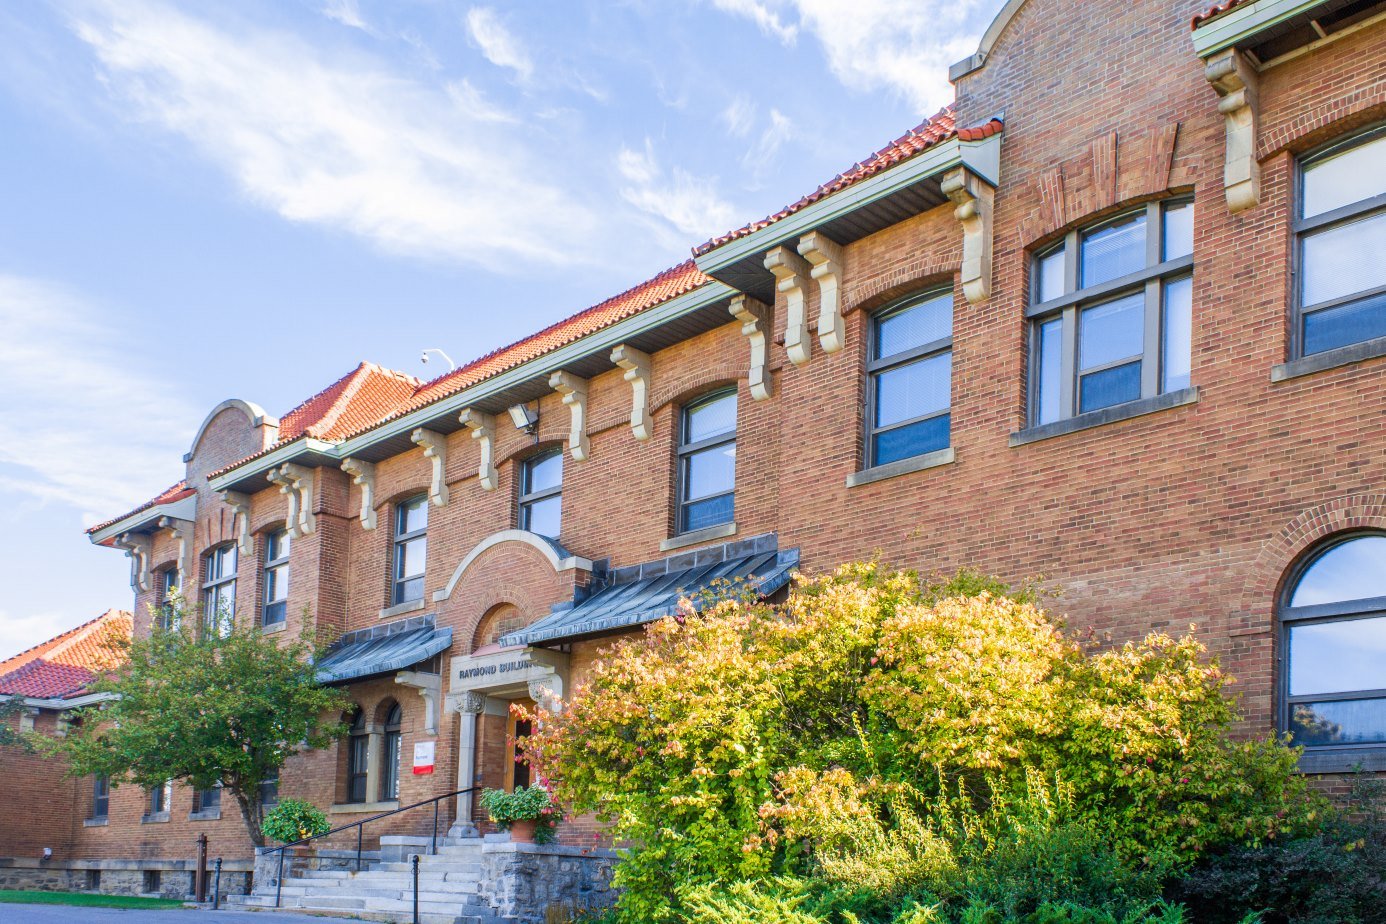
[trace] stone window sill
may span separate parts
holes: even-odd
[[[869,468],[849,474],[846,478],[846,486],[850,488],[873,483],[907,474],[950,464],[956,461],[955,450],[951,447]]]
[[[98,818],[90,818],[83,820],[84,827],[103,827],[108,825],[109,821],[108,817],[102,817]]]
[[[190,820],[194,820],[211,821],[220,820],[222,812],[218,809],[199,812],[190,812],[188,816]]]
[[[394,801],[359,803],[347,803],[333,804],[328,810],[330,814],[346,814],[375,813],[393,810],[399,808],[400,803],[396,800]]]
[[[151,815],[147,814],[141,817],[141,824],[145,824],[166,823],[170,821],[170,814],[166,812]]]
[[[660,546],[660,551],[669,551],[735,535],[737,531],[737,526],[734,521],[684,533],[661,541]]]
[[[275,623],[261,626],[260,630],[262,634],[271,634],[285,631],[287,627],[287,621],[283,621]]]
[[[424,609],[426,604],[423,598],[413,601],[409,601],[385,608],[380,610],[379,617],[383,619],[414,612]]]
[[[1270,377],[1272,382],[1276,383],[1380,357],[1386,356],[1386,337],[1381,337],[1307,356],[1272,367]]]
[[[1346,773],[1354,772],[1359,766],[1365,771],[1372,772],[1386,771],[1386,747],[1378,746],[1347,746],[1343,747],[1324,747],[1307,749],[1301,756],[1298,763],[1300,773],[1311,774]]]
[[[1028,428],[1011,434],[1009,438],[1009,446],[1015,447],[1134,418],[1178,407],[1197,403],[1200,393],[1195,386],[1079,415],[1069,418]]]

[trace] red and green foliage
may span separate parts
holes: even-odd
[[[1104,861],[1130,871],[1179,868],[1214,844],[1260,844],[1310,826],[1321,807],[1293,772],[1296,753],[1276,740],[1237,741],[1227,679],[1193,638],[1150,637],[1118,648],[1098,649],[1071,637],[1038,606],[1038,594],[966,572],[942,582],[861,563],[798,585],[783,605],[728,599],[687,620],[665,620],[611,647],[558,716],[533,715],[537,728],[528,749],[570,811],[599,813],[618,839],[635,845],[617,869],[623,921],[687,921],[690,897],[714,885],[804,876],[887,895],[925,892],[945,901],[1006,844],[1023,837],[1099,838]]]

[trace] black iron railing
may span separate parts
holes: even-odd
[[[458,796],[475,792],[479,787],[472,787],[447,793],[389,811],[303,839],[282,845],[274,850],[278,853],[278,868],[276,880],[276,893],[275,908],[280,907],[282,890],[285,850],[356,828],[357,833],[355,869],[358,873],[361,869],[364,826],[368,824],[431,804],[433,808],[432,832],[430,853],[437,853],[437,846],[440,804],[445,800]]]

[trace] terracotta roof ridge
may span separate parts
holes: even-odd
[[[320,435],[328,433],[369,377],[373,369],[373,364],[363,361],[345,377],[346,383],[323,414],[315,421],[305,426],[300,434],[322,439]]]
[[[73,634],[68,637],[44,654],[45,659],[52,660],[66,653],[72,648],[89,640],[102,624],[119,619],[130,619],[133,623],[133,616],[129,611],[110,609],[82,627],[86,631]]]
[[[89,620],[20,652],[0,662],[0,678],[25,666],[43,655],[57,650],[62,645],[72,640],[72,637],[92,627],[113,615],[134,618],[128,611],[112,608]]]
[[[1209,21],[1217,18],[1237,7],[1251,0],[1226,0],[1213,6],[1207,10],[1194,15],[1191,20],[1190,30],[1196,29]]]

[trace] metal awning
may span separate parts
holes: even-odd
[[[336,683],[405,669],[429,659],[450,647],[452,640],[452,628],[435,629],[433,615],[410,618],[348,633],[331,646],[317,664],[317,680],[322,683]]]
[[[702,603],[694,596],[707,589],[717,580],[745,581],[764,597],[785,586],[799,561],[799,549],[791,549],[708,561],[685,568],[605,587],[571,608],[561,610],[499,640],[502,645],[529,645],[596,635],[653,621],[674,614],[681,598],[690,597],[696,609]]]

